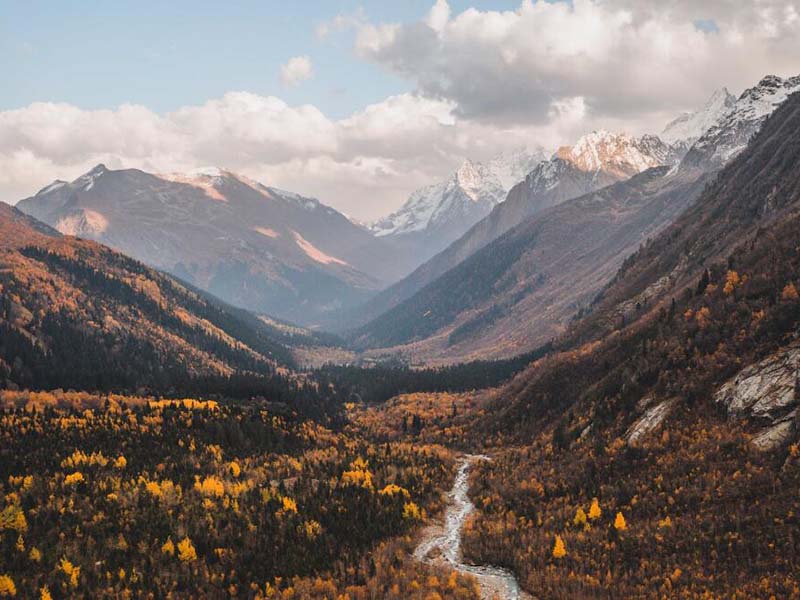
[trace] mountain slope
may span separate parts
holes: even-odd
[[[135,170],[110,171],[101,165],[71,183],[56,182],[18,204],[18,208],[65,233],[93,239],[177,276],[238,306],[307,324],[314,324],[333,309],[362,302],[380,286],[380,278],[392,279],[390,248],[337,212],[314,200],[271,188],[226,171],[208,170],[192,174],[154,175]]]
[[[408,276],[385,290],[356,311],[347,322],[352,326],[364,324],[408,299],[428,284],[530,216],[544,209],[627,178],[648,168],[672,163],[675,158],[671,149],[655,137],[648,136],[638,139],[625,135],[616,135],[601,131],[584,136],[572,147],[561,148],[549,161],[541,163],[508,193],[507,199],[460,238]]]
[[[796,492],[800,479],[798,436],[797,351],[800,309],[800,96],[794,95],[769,118],[747,149],[729,164],[689,210],[645,248],[633,256],[589,316],[556,343],[556,352],[535,363],[499,392],[468,436],[500,447],[491,466],[477,475],[475,504],[488,506],[464,540],[465,554],[478,564],[500,562],[515,571],[526,589],[538,597],[793,597],[796,593],[796,515],[800,505]],[[595,503],[600,509],[587,527],[566,526],[578,512]],[[568,560],[553,561],[547,551],[558,534],[570,554]],[[629,560],[636,568],[618,568]],[[651,290],[647,303],[639,294]]]
[[[274,330],[251,315],[188,289],[173,279],[94,242],[64,236],[0,202],[0,363],[0,378],[5,384],[44,389],[57,387],[94,390],[151,388],[165,391],[185,384],[193,378],[226,378],[242,375],[260,378],[263,386],[274,377],[281,365],[293,362],[288,348],[275,340]]]
[[[359,342],[365,346],[388,347],[403,345],[402,349],[415,356],[456,361],[480,356],[493,358],[506,357],[530,350],[559,334],[579,308],[588,304],[606,282],[613,277],[625,258],[650,236],[654,235],[675,218],[701,191],[705,178],[664,177],[669,167],[649,170],[633,178],[540,212],[474,254],[407,300],[369,324],[363,331]]]
[[[389,240],[404,253],[413,252],[422,263],[461,236],[473,225],[488,214],[498,204],[505,200],[508,190],[522,179],[545,158],[543,151],[533,153],[521,152],[498,156],[485,164],[466,160],[457,171],[447,179],[416,191],[398,211],[372,224],[370,228],[375,235]]]
[[[704,306],[711,308],[705,317],[717,320],[728,336],[740,332],[732,323],[744,319],[757,330],[764,326],[751,310],[735,316],[737,303],[768,303],[764,310],[778,316],[782,290],[800,276],[797,252],[800,220],[800,94],[795,94],[772,115],[746,151],[724,168],[691,207],[657,237],[629,258],[595,303],[590,314],[577,322],[556,346],[565,352],[600,339],[610,353],[599,348],[581,361],[601,356],[617,357],[615,364],[621,369],[632,355],[638,355],[638,347],[630,344],[630,338],[645,335],[693,335],[693,346],[714,353],[723,339],[694,316]],[[683,375],[715,379],[751,362],[761,354],[786,342],[783,334],[797,335],[789,321],[772,324],[780,330],[763,331],[765,347],[758,353],[747,337],[724,343],[748,346],[747,357],[726,350],[726,370]],[[534,380],[546,371],[534,366],[514,383],[514,395],[529,404]],[[690,352],[679,357],[679,369],[699,359]],[[682,324],[672,332],[658,324],[666,318]],[[610,371],[595,365],[592,376],[604,377]],[[737,271],[738,279],[727,288],[728,271]],[[659,385],[670,387],[670,377],[658,376]],[[636,358],[656,365],[656,356]],[[670,370],[671,361],[665,359],[661,368]],[[586,380],[574,384],[587,388]],[[726,313],[733,322],[725,325]]]
[[[800,120],[800,94],[795,93],[767,123],[744,155],[738,157],[709,186],[698,203],[692,206],[660,237],[629,259],[611,284],[597,299],[594,313],[582,323],[579,330],[585,336],[608,327],[615,316],[629,311],[628,298],[658,298],[696,280],[707,266],[724,258],[749,238],[796,208],[800,199],[800,179],[796,170],[800,162],[798,140],[800,136],[795,130]]]

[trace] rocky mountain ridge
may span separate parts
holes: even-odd
[[[319,324],[331,310],[363,301],[403,269],[392,260],[392,249],[338,212],[316,200],[273,188],[221,169],[203,169],[189,174],[150,174],[135,169],[112,170],[100,165],[70,183],[55,182],[16,206],[64,233],[99,241],[162,270],[167,271],[238,306],[307,325]]]

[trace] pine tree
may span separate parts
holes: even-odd
[[[696,291],[696,295],[701,295],[704,293],[710,282],[710,273],[708,269],[705,269],[698,284]]]

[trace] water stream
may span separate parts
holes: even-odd
[[[446,564],[461,572],[473,575],[477,580],[481,588],[481,595],[484,600],[524,600],[530,597],[521,591],[515,576],[508,570],[493,566],[468,564],[464,562],[461,549],[461,539],[462,529],[467,519],[475,508],[468,496],[470,467],[478,461],[491,459],[482,455],[467,455],[461,459],[453,487],[448,494],[449,500],[443,525],[436,524],[428,526],[422,533],[422,539],[415,550],[414,557],[418,560],[434,564]]]

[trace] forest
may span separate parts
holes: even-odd
[[[4,392],[0,393],[0,479],[4,500],[0,521],[3,549],[0,555],[0,594],[24,597],[218,597],[346,599],[387,598],[478,598],[471,579],[411,562],[409,551],[413,529],[442,506],[442,492],[453,476],[453,453],[441,446],[400,441],[373,445],[355,432],[336,432],[294,415],[275,414],[262,402],[219,402],[188,399],[174,400],[67,392]]]

